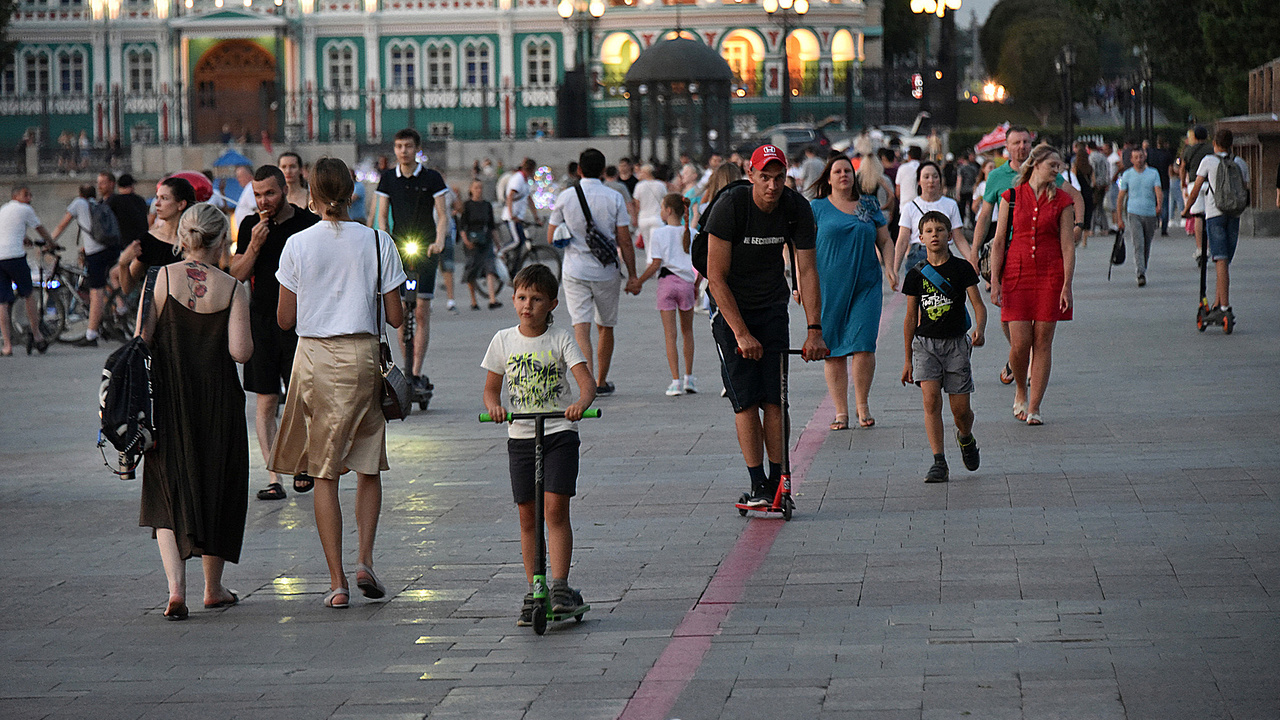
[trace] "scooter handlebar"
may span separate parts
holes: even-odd
[[[517,413],[507,412],[506,421],[534,419],[542,418],[545,419],[555,419],[564,418],[564,412],[528,413]],[[600,408],[588,408],[583,415],[583,419],[594,418],[602,417]],[[484,423],[494,422],[492,416],[488,413],[481,413],[479,416],[479,422]]]

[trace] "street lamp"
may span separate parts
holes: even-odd
[[[763,7],[770,18],[780,23],[783,31],[782,49],[783,53],[782,100],[780,110],[781,122],[791,122],[791,102],[792,92],[789,68],[789,55],[787,49],[787,43],[792,25],[791,20],[792,13],[799,18],[809,11],[809,0],[763,0]]]
[[[955,13],[961,8],[962,0],[911,0],[910,8],[916,15],[927,14],[937,15],[940,22],[938,57],[939,71],[935,73],[935,79],[940,85],[941,105],[933,105],[934,114],[943,124],[954,125],[956,120],[956,99],[957,79],[954,64],[954,55]],[[952,11],[948,16],[947,9]]]
[[[580,69],[584,68],[592,54],[592,42],[591,33],[594,23],[605,13],[605,4],[603,0],[561,0],[557,7],[557,11],[561,18],[572,23],[574,27],[577,39],[577,49],[575,67]],[[582,41],[585,32],[586,39],[585,45]]]
[[[1074,105],[1072,83],[1072,72],[1077,60],[1076,49],[1068,43],[1054,61],[1055,67],[1062,83],[1063,119],[1064,143],[1064,157],[1071,152],[1074,144]]]

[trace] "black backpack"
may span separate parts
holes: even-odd
[[[101,426],[99,448],[107,441],[120,453],[120,468],[118,474],[130,479],[142,455],[156,446],[156,425],[154,414],[151,354],[145,340],[141,336],[141,325],[138,334],[109,356],[104,366],[99,396]],[[152,268],[148,274],[142,300],[144,321],[150,312],[155,281],[159,268]]]
[[[690,253],[693,266],[703,277],[707,277],[707,258],[709,233],[706,228],[707,221],[716,202],[731,189],[751,185],[750,180],[742,179],[729,184],[716,193],[700,216],[696,234],[690,244]],[[791,256],[790,270],[793,291],[798,287],[797,272],[795,261],[794,236],[797,222],[789,219],[788,223],[787,248]],[[793,194],[800,198],[800,202],[808,202],[796,191],[784,187],[782,196],[779,200],[779,204],[789,202],[788,195]],[[749,214],[754,204],[748,194],[746,207]]]
[[[123,248],[123,241],[117,217],[112,209],[105,201],[101,202],[89,199],[91,224],[90,233],[94,240],[108,248]]]

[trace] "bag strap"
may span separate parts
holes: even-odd
[[[574,185],[575,190],[589,231],[596,226],[595,224],[584,192],[581,187],[580,183]]]
[[[370,228],[373,235],[376,260],[377,274],[375,278],[374,291],[376,322],[377,332],[381,342],[385,338],[385,326],[382,320],[382,295],[380,292],[382,273],[382,266],[380,246],[380,240],[376,229]]]
[[[950,296],[953,292],[952,285],[926,260],[921,261],[916,267],[924,277],[946,294]]]
[[[146,278],[142,292],[141,302],[142,312],[142,322],[136,327],[134,337],[141,336],[142,331],[147,319],[150,315],[153,303],[154,287],[161,268],[153,266],[148,269]]]

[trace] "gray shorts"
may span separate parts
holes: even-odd
[[[940,381],[944,392],[950,395],[961,394],[971,394],[974,390],[970,360],[972,349],[971,340],[967,334],[951,338],[934,338],[917,336],[912,339],[912,363],[913,379],[917,385],[923,381]]]

